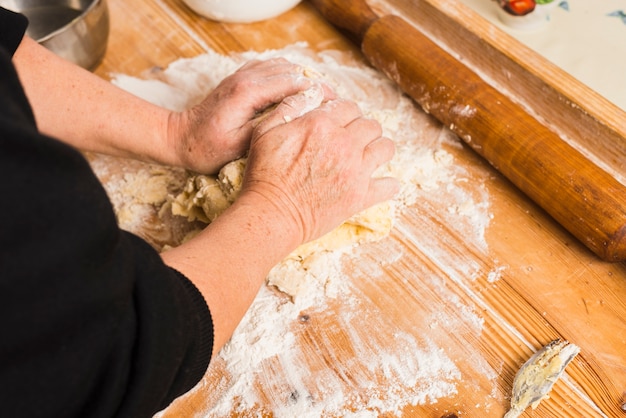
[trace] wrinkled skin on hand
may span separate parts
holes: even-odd
[[[286,99],[254,129],[242,194],[254,193],[284,215],[285,222],[290,222],[299,231],[302,243],[318,238],[331,230],[349,217],[379,202],[393,197],[399,187],[397,180],[389,178],[372,178],[373,172],[382,164],[390,160],[395,152],[394,144],[390,139],[381,137],[382,129],[378,122],[364,118],[356,103],[343,100],[327,100],[314,110],[309,111],[316,94],[309,91],[297,94]]]
[[[185,112],[172,114],[170,125],[170,137],[182,166],[200,173],[215,173],[226,163],[240,157],[248,150],[255,117],[261,111],[274,104],[279,103],[286,97],[307,89],[318,82],[304,76],[302,67],[281,58],[264,61],[250,61],[233,74],[222,81],[203,102]],[[326,93],[330,98],[334,95],[329,88],[325,87]]]

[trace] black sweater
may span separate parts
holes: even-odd
[[[87,162],[77,150],[38,132],[33,114],[10,59],[24,35],[27,22],[24,17],[0,8],[0,381],[0,417],[149,417],[195,385],[206,371],[213,345],[213,325],[204,298],[189,280],[163,263],[157,252],[139,238],[118,228],[111,203]]]

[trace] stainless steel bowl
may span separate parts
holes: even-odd
[[[83,67],[91,70],[99,64],[106,50],[109,33],[109,15],[106,0],[0,0],[0,6],[26,15],[29,20],[27,35],[58,55]]]

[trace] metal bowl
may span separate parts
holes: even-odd
[[[56,54],[87,69],[92,70],[99,64],[105,53],[109,35],[109,15],[106,0],[0,0],[0,6],[23,14],[29,18],[29,24],[26,34]]]

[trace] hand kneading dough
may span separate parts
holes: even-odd
[[[344,249],[357,244],[379,240],[389,234],[393,223],[393,205],[389,202],[383,202],[355,215],[324,236],[316,240],[302,245],[292,252],[277,268],[279,269],[296,264],[301,268],[289,269],[292,273],[296,271],[303,274],[270,275],[267,282],[294,298],[305,286],[307,266],[319,255],[326,252]],[[241,158],[228,164],[221,169],[217,176],[195,175],[190,176],[182,192],[172,202],[172,211],[174,215],[186,216],[191,221],[198,220],[209,224],[226,210],[236,199],[241,189],[247,158]],[[317,84],[302,93],[307,105],[302,110],[301,115],[318,107],[324,101],[324,92],[322,86]],[[311,70],[305,72],[305,76],[316,79],[318,74]],[[274,108],[272,107],[258,116],[257,120],[264,118]]]
[[[246,157],[229,163],[221,169],[217,176],[197,175],[191,175],[188,179],[184,189],[172,202],[172,211],[175,215],[186,216],[190,221],[199,220],[206,223],[210,223],[228,208],[236,199],[241,189],[246,162]],[[353,216],[329,233],[318,239],[301,245],[290,254],[283,263],[300,263],[304,265],[307,259],[323,252],[339,250],[353,245],[380,240],[388,235],[393,225],[393,208],[390,202],[383,202],[367,209]],[[270,284],[293,297],[297,295],[305,276],[292,275],[276,280],[270,280]]]

